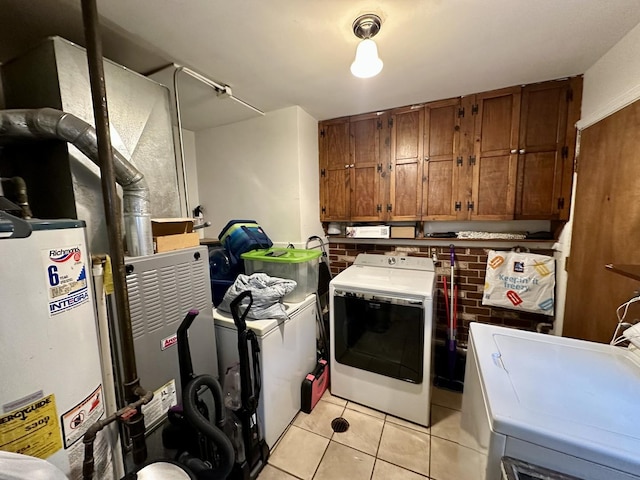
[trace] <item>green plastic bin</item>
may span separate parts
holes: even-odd
[[[270,276],[294,280],[297,284],[293,291],[284,297],[284,302],[295,303],[303,301],[310,294],[316,292],[318,284],[319,260],[322,252],[318,250],[296,249],[274,247],[266,250],[255,250],[244,253],[240,256],[244,261],[245,271],[248,275],[259,272],[268,274]]]

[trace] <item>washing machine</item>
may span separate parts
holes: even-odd
[[[431,386],[432,382],[435,276],[433,261],[429,258],[367,254],[359,254],[352,265],[333,278],[330,283],[330,365],[332,394],[424,426],[429,426]]]
[[[478,474],[478,480],[497,480],[501,478],[500,467],[501,458],[510,457],[585,480],[638,480],[640,472],[640,417],[636,415],[640,393],[640,356],[632,350],[614,346],[476,323],[471,323],[470,329],[461,420],[460,443],[484,454],[485,466]]]
[[[267,444],[271,449],[301,408],[301,385],[307,374],[314,369],[317,360],[316,351],[316,309],[315,294],[311,294],[300,303],[284,303],[288,319],[284,320],[271,319],[257,320],[247,319],[247,327],[255,332],[260,347],[261,379],[262,388],[259,399],[258,414],[264,433]],[[237,331],[231,314],[214,308],[213,316],[215,324],[219,371],[222,381],[228,368],[239,361]]]

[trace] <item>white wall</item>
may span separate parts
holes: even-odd
[[[299,140],[298,144],[300,171],[300,215],[300,240],[305,241],[311,236],[315,235],[323,237],[324,233],[319,218],[319,178],[318,126],[318,122],[301,108],[297,108]]]
[[[640,23],[590,67],[584,74],[583,95],[581,110],[581,120],[577,123],[579,131],[601,120],[607,116],[632,103],[640,98]],[[564,270],[566,259],[570,254],[573,220],[574,205],[572,203],[570,220],[565,226],[558,242],[554,247],[557,251],[556,280],[557,284],[556,311],[556,318],[554,333],[561,334],[563,323],[568,275]],[[579,180],[578,174],[574,174],[572,198],[575,198],[576,185]],[[579,159],[579,136],[576,155]]]
[[[600,120],[640,98],[640,24],[638,24],[592,66],[585,72],[581,119],[578,125],[582,129]]]
[[[196,132],[196,148],[199,203],[205,207],[206,219],[213,224],[204,230],[207,237],[216,237],[227,222],[233,219],[252,219],[258,221],[275,244],[302,246],[310,235],[322,234],[319,216],[317,153],[317,122],[299,107],[295,106],[268,113],[264,116],[233,124]]]

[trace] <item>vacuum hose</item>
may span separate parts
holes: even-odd
[[[233,467],[235,460],[235,455],[232,443],[221,429],[224,424],[224,407],[221,387],[216,379],[209,375],[199,375],[188,382],[183,392],[183,404],[185,416],[191,425],[203,435],[212,441],[220,450],[220,462],[218,466],[207,471],[197,474],[199,479],[213,480],[226,479]],[[199,411],[197,403],[198,390],[203,386],[209,388],[213,394],[215,406],[215,426]]]

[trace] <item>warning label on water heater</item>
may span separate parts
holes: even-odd
[[[48,303],[50,317],[69,311],[89,301],[89,295],[84,254],[79,244],[74,246],[56,247],[42,250],[49,302]]]

